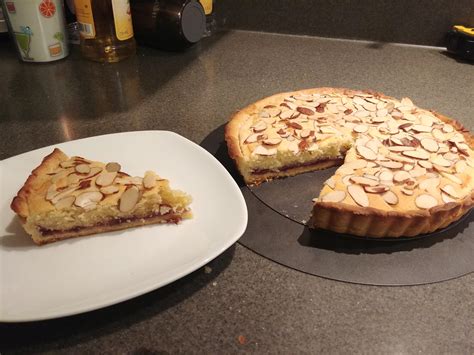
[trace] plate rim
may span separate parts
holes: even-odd
[[[218,159],[217,159],[209,152],[198,144],[183,136],[175,132],[167,130],[139,130],[135,131],[131,131],[112,133],[87,137],[48,145],[7,158],[0,161],[0,169],[6,160],[21,158],[21,156],[31,154],[43,149],[52,148],[73,142],[78,142],[95,138],[110,136],[145,133],[148,134],[160,134],[171,135],[188,145],[192,146],[203,152],[228,179],[229,184],[239,198],[239,203],[243,217],[238,229],[218,248],[209,253],[201,260],[185,268],[181,271],[161,280],[152,282],[147,287],[140,287],[134,292],[126,292],[118,297],[112,297],[105,301],[101,301],[90,304],[87,306],[78,306],[75,310],[61,311],[54,311],[31,316],[26,316],[22,314],[19,316],[10,315],[6,316],[0,309],[0,322],[5,323],[21,323],[37,321],[42,321],[72,316],[86,313],[115,305],[145,294],[163,287],[188,275],[197,270],[223,253],[239,240],[246,231],[248,224],[248,210],[245,199],[241,191],[236,182]]]

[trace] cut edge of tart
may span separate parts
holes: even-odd
[[[163,223],[178,223],[183,219],[191,218],[192,214],[189,205],[193,198],[179,190],[172,190],[169,185],[169,181],[160,177],[151,171],[147,171],[144,177],[132,177],[122,171],[119,163],[103,163],[76,156],[70,158],[56,147],[52,153],[45,157],[39,166],[34,169],[11,203],[11,208],[20,218],[24,229],[38,246],[70,238],[123,229],[144,225]]]
[[[310,227],[326,229],[337,232],[377,238],[411,236],[432,232],[447,226],[467,213],[474,204],[474,138],[459,122],[435,112],[417,107],[407,98],[399,100],[375,92],[328,88],[318,88],[277,94],[259,101],[236,113],[227,124],[225,135],[229,152],[247,184],[256,184],[273,179],[342,164],[336,172],[325,184],[318,198],[314,199]]]

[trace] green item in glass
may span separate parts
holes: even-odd
[[[28,26],[21,26],[20,28],[22,32],[14,32],[15,36],[18,46],[23,53],[23,55],[25,60],[31,60],[35,59],[29,56],[31,40],[32,31],[31,30]]]

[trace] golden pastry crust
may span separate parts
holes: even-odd
[[[147,172],[144,177],[131,177],[120,170],[120,165],[116,163],[107,164],[91,161],[81,157],[69,157],[57,148],[52,153],[45,157],[39,166],[33,170],[24,185],[12,201],[11,208],[19,216],[25,230],[37,245],[41,245],[69,238],[123,229],[143,225],[159,223],[177,223],[183,219],[192,217],[188,207],[191,197],[178,190],[171,190],[168,181],[151,172]]]
[[[404,204],[408,199],[402,195],[402,202],[395,207],[390,207],[385,202],[375,201],[376,207],[369,206],[365,196],[369,196],[370,202],[374,201],[370,193],[363,192],[362,206],[357,203],[340,182],[341,175],[336,172],[335,177],[339,177],[338,187],[324,188],[313,206],[311,226],[317,228],[329,229],[337,232],[372,237],[390,237],[413,236],[434,231],[447,225],[460,218],[470,210],[474,203],[474,191],[472,187],[472,179],[469,175],[460,186],[463,190],[467,188],[471,191],[452,203],[454,199],[447,195],[448,202],[438,203],[433,207],[413,208],[413,201],[421,194],[406,190],[406,194],[414,195],[410,203]],[[252,133],[249,121],[254,122],[258,119],[256,115],[270,105],[278,105],[288,98],[296,98],[297,96],[318,94],[325,95],[362,96],[366,94],[377,100],[401,102],[393,98],[370,90],[359,91],[342,88],[338,89],[330,88],[317,88],[279,94],[260,100],[238,112],[232,117],[226,127],[225,136],[230,156],[235,162],[239,170],[248,184],[257,184],[270,179],[286,176],[291,176],[302,172],[318,170],[318,164],[307,166],[295,166],[291,169],[280,171],[265,171],[257,176],[250,174],[246,168],[252,158],[252,147],[242,140],[241,134]],[[474,145],[474,137],[457,121],[431,110],[419,109],[408,100],[408,105],[412,104],[415,111],[430,113],[439,120],[451,126],[464,137],[465,142],[472,150]],[[460,179],[447,171],[447,180],[442,170],[435,170],[433,174],[438,172],[443,186]],[[333,190],[346,192],[338,196],[339,202],[325,201],[320,197]],[[352,147],[350,160],[358,159]],[[411,163],[403,163],[418,165],[416,159]],[[472,154],[467,152],[468,159],[472,159]],[[416,190],[416,176],[413,182]],[[400,158],[409,159],[402,154]],[[420,201],[422,206],[427,201]],[[413,167],[408,166],[407,171]]]

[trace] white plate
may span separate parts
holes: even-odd
[[[198,145],[172,132],[160,131],[143,131],[106,135],[68,142],[40,149],[1,161],[0,168],[0,321],[8,322],[41,320],[76,314],[96,309],[126,300],[160,287],[186,275],[199,268],[220,254],[237,241],[244,232],[247,225],[247,208],[243,197],[236,183],[222,165],[210,154]],[[23,184],[29,174],[55,146],[71,156],[78,155],[94,160],[120,162],[124,170],[133,175],[143,175],[146,170],[153,170],[171,181],[171,186],[188,192],[193,198],[192,208],[194,217],[177,225],[155,225],[67,240],[39,247],[35,245],[22,229],[17,218],[9,207],[12,198]]]

